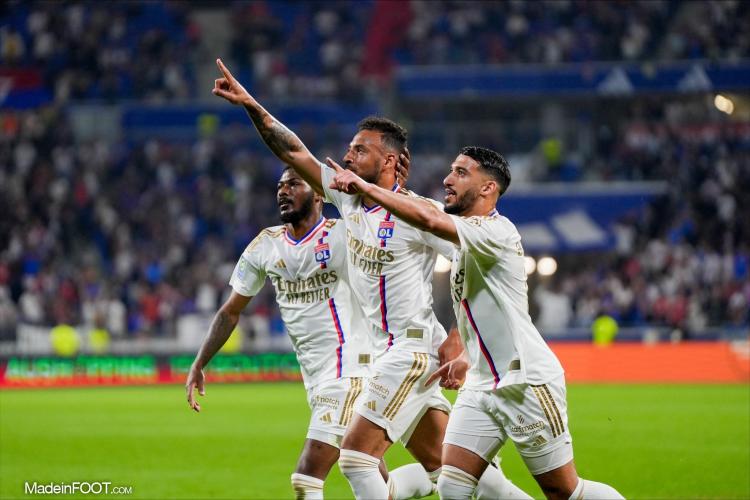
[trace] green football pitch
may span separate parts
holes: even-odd
[[[133,487],[129,498],[292,498],[289,479],[304,437],[309,416],[301,384],[258,384],[254,385],[209,385],[201,403],[204,410],[199,414],[189,411],[180,386],[15,390],[0,392],[0,498],[25,498],[24,482],[110,481],[113,486]],[[570,425],[574,440],[577,466],[581,476],[611,484],[629,498],[750,498],[750,386],[570,385],[568,394]],[[536,498],[542,495],[511,445],[502,450],[502,465],[508,477]],[[352,498],[351,491],[335,467],[325,486],[326,498]],[[411,461],[401,446],[397,445],[385,456],[391,468]]]

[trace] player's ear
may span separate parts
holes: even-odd
[[[499,186],[497,182],[493,180],[489,180],[484,182],[480,189],[480,193],[484,196],[490,196],[499,192]]]
[[[395,153],[386,153],[384,161],[384,168],[389,168],[394,170],[394,172],[395,172],[397,161],[398,163],[398,155]]]

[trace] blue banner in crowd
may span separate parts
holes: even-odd
[[[734,63],[714,63],[706,61],[690,61],[632,64],[603,63],[569,64],[555,66],[533,65],[507,66],[408,66],[400,68],[397,75],[397,90],[401,96],[421,98],[436,97],[464,98],[497,96],[578,95],[624,96],[641,93],[684,92],[696,92],[750,89],[750,60]]]
[[[522,237],[525,250],[530,253],[545,252],[557,252],[613,249],[616,243],[614,224],[623,217],[636,214],[656,197],[666,192],[666,183],[646,183],[600,184],[539,184],[526,186],[516,186],[512,192],[502,198],[498,207],[500,212],[511,220],[517,227]]]

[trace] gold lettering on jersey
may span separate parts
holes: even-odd
[[[274,286],[281,299],[285,296],[285,301],[290,304],[310,304],[325,301],[332,297],[331,286],[339,279],[335,270],[330,271],[317,273],[310,277],[292,281],[286,280],[279,276],[272,276],[271,278]]]
[[[290,304],[312,304],[326,301],[331,298],[330,288],[323,288],[325,289],[296,293],[287,293],[286,298],[286,302]]]
[[[522,256],[524,255],[524,251],[521,243],[520,241],[516,243],[516,251],[518,256]]]
[[[349,257],[352,265],[358,268],[365,274],[376,276],[382,275],[384,264],[393,262],[395,258],[392,250],[368,244],[352,235],[351,231],[347,229],[347,240],[349,251]]]

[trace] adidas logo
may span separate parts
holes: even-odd
[[[539,435],[539,437],[538,435],[534,441],[533,440],[532,446],[539,447],[537,446],[541,446],[546,443],[547,443],[547,441],[543,436]]]
[[[330,411],[321,417],[320,420],[325,423],[332,423],[332,419]]]
[[[356,224],[359,224],[360,222],[360,215],[358,214],[353,214],[349,216],[349,219]]]
[[[372,411],[376,411],[376,402],[377,401],[373,400],[366,403],[366,407]]]
[[[275,268],[280,269],[286,269],[287,267],[283,259],[281,259],[275,263],[274,266]]]

